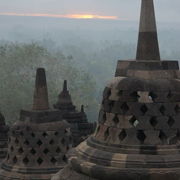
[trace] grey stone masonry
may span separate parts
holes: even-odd
[[[54,106],[54,108],[58,110],[63,118],[64,119],[71,125],[71,129],[73,144],[74,147],[78,145],[90,135],[94,132],[96,124],[88,122],[88,121],[85,111],[84,113],[84,108],[83,104],[81,107],[81,111],[77,111],[75,106],[73,104],[72,99],[67,87],[67,81],[65,80],[63,85],[63,89],[61,93],[59,94],[57,103]]]
[[[123,61],[119,61],[117,67],[115,76],[106,86],[104,90],[96,131],[95,133],[77,147],[69,158],[69,164],[51,179],[54,180],[180,180],[180,85],[179,66],[177,61],[160,61],[159,47],[157,37],[153,0],[142,0],[139,38],[137,50],[137,56],[136,60]]]
[[[139,60],[160,60],[160,55],[158,41],[156,24],[154,7],[153,0],[142,0],[141,13],[140,19],[139,36],[138,41],[137,54],[136,59]]]
[[[49,108],[48,95],[45,72],[44,68],[38,68],[36,75],[36,81],[35,86],[33,106],[32,110],[21,110],[20,115],[20,120],[15,123],[11,128],[9,133],[8,146],[8,150],[6,158],[4,162],[2,163],[0,173],[0,180],[50,180],[52,175],[56,173],[66,165],[67,161],[66,155],[67,151],[71,148],[70,125],[66,121],[62,120],[62,118],[58,110],[54,110]]]

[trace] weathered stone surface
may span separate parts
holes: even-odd
[[[117,67],[115,78],[106,86],[103,95],[102,105],[100,110],[97,128],[95,133],[77,147],[69,159],[69,165],[64,169],[60,171],[55,180],[64,180],[63,177],[68,177],[68,174],[74,174],[77,180],[87,179],[87,177],[103,180],[180,180],[180,125],[179,121],[180,109],[180,103],[179,96],[180,90],[179,69],[178,62],[160,61],[160,57],[157,36],[153,0],[142,0],[142,4],[140,28],[139,38],[136,61],[119,61]]]
[[[139,37],[138,41],[137,54],[136,59],[139,60],[160,60],[160,55],[158,42],[158,38],[157,33],[155,16],[153,0],[142,0],[141,15],[140,20]]]
[[[36,78],[35,86],[34,97],[33,106],[33,110],[45,110],[49,109],[48,94],[46,83],[46,81],[45,70],[43,68],[39,68],[37,71]]]
[[[128,60],[130,61],[119,60],[117,64],[117,66],[115,76],[127,76],[129,72],[129,76],[132,76],[132,72],[137,71],[143,72],[148,71],[145,73],[151,73],[155,71],[159,72],[159,70],[177,70],[178,71],[174,71],[175,75],[175,77],[179,77],[179,68],[178,61],[158,61],[148,60],[148,64],[146,61]],[[171,74],[169,76],[173,77],[172,76],[172,72],[170,71]],[[167,74],[168,71],[166,71]]]
[[[80,180],[78,179],[85,180],[98,180],[93,178],[92,178],[88,176],[81,174],[75,171],[69,166],[66,167],[61,171],[55,175],[53,176],[51,180],[60,180],[58,179],[65,180]]]
[[[70,125],[66,121],[62,120],[61,116],[59,111],[49,109],[47,87],[46,83],[45,70],[41,68],[37,70],[37,71],[33,105],[33,110],[22,110],[20,114],[20,120],[13,125],[10,130],[9,135],[8,146],[8,150],[6,158],[4,162],[2,163],[0,173],[0,179],[3,180],[51,180],[51,175],[56,173],[66,165],[67,160],[66,155],[67,151],[71,148],[70,129]]]
[[[94,132],[96,124],[88,122],[87,117],[84,111],[84,106],[81,106],[81,111],[79,112],[77,111],[75,106],[73,104],[72,99],[67,87],[67,81],[65,80],[64,82],[63,89],[59,96],[58,101],[54,106],[54,108],[58,110],[60,113],[63,119],[65,119],[71,126],[72,137],[73,141],[73,145],[74,147],[81,143],[84,140],[91,134]]]

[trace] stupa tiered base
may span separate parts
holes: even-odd
[[[179,180],[180,176],[180,154],[177,155],[177,146],[171,146],[171,148],[163,146],[157,147],[138,147],[125,146],[123,147],[113,146],[109,144],[103,144],[99,142],[92,138],[89,138],[88,141],[84,142],[77,147],[76,151],[76,155],[70,158],[70,165],[64,169],[60,171],[59,178],[56,179],[65,180],[74,180],[72,175],[71,179],[67,174],[76,174],[77,180],[83,180],[87,175],[87,180],[91,179],[106,180],[112,180],[110,179],[117,180],[121,179],[124,180],[156,180]],[[65,177],[69,177],[66,179]]]

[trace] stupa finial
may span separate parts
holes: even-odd
[[[153,0],[142,0],[141,11],[140,21],[139,34],[137,50],[136,59],[137,60],[160,60],[160,55],[159,48],[157,31],[156,24],[155,12],[154,8],[154,4]]]
[[[49,109],[48,93],[47,88],[46,77],[45,73],[45,69],[43,68],[38,68],[36,74],[35,90],[34,92],[33,109],[34,110],[45,110]]]

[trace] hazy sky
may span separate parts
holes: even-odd
[[[61,14],[96,14],[106,16],[118,16],[120,19],[137,20],[139,19],[140,0],[0,0],[0,13],[38,13]],[[180,0],[154,0],[155,4],[157,20],[162,22],[180,22]]]

